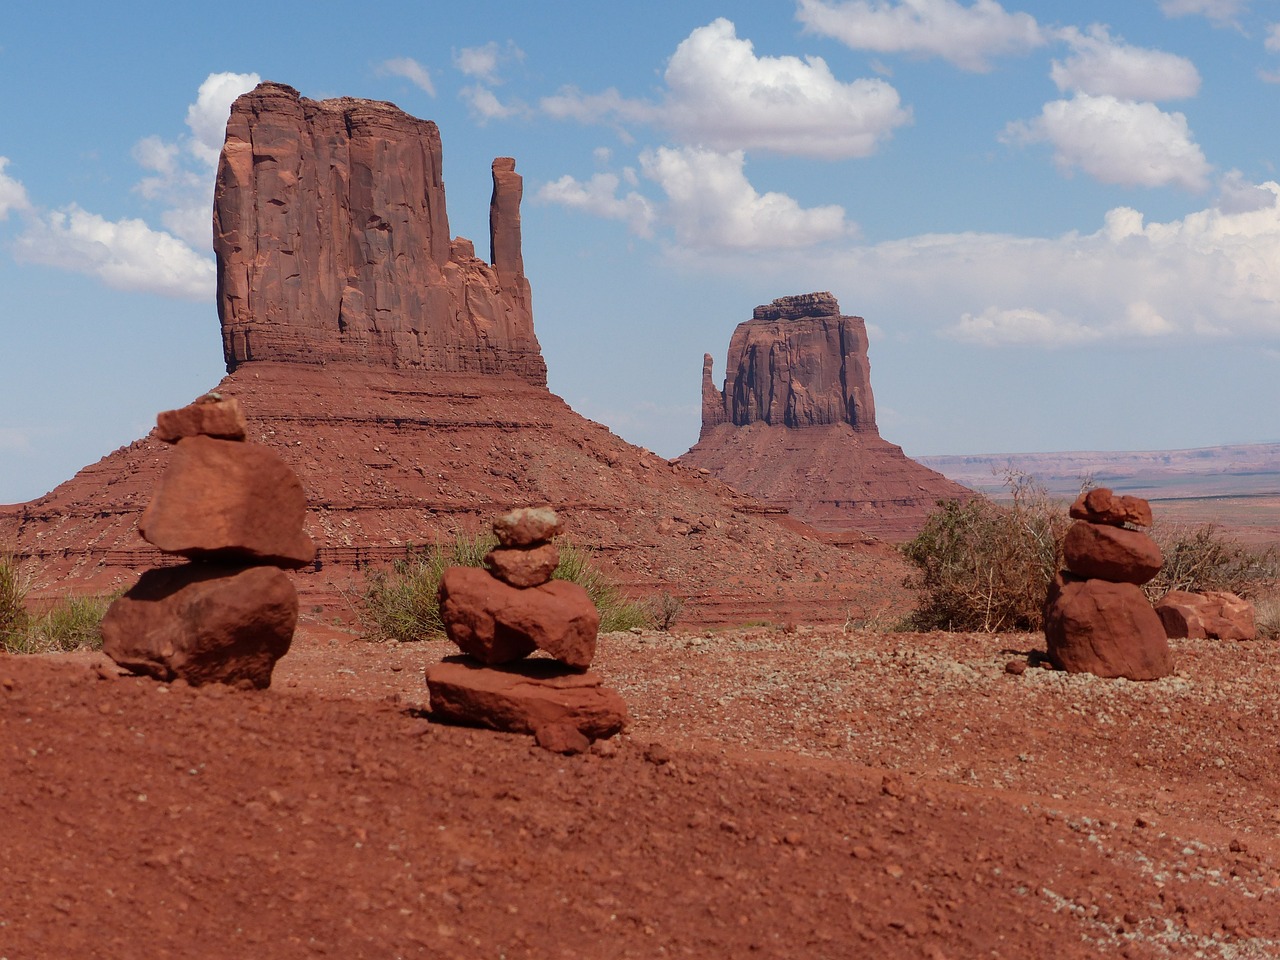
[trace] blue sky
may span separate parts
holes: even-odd
[[[789,294],[828,289],[868,324],[881,433],[913,454],[1169,448],[1280,440],[1280,123],[1280,4],[1272,0],[1147,0],[998,3],[993,0],[796,0],[622,4],[559,0],[542,3],[332,3],[55,3],[25,5],[0,22],[0,78],[6,121],[0,135],[0,321],[6,361],[0,379],[0,503],[32,499],[152,426],[155,411],[184,403],[215,384],[223,372],[214,296],[209,212],[216,153],[230,100],[261,78],[289,83],[311,98],[347,95],[387,100],[441,125],[451,230],[485,245],[491,158],[512,155],[525,179],[524,256],[552,390],[626,439],[674,457],[697,439],[701,354],[712,352],[720,379],[730,333],[758,304]]]

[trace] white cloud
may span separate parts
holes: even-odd
[[[791,261],[772,260],[790,277],[821,283],[834,276],[870,310],[878,309],[893,316],[943,318],[938,334],[977,344],[1069,347],[1101,343],[1235,336],[1274,342],[1280,337],[1280,184],[1268,182],[1257,187],[1271,196],[1271,204],[1237,212],[1211,207],[1167,223],[1147,222],[1139,211],[1127,207],[1110,210],[1097,232],[1045,238],[973,233],[919,236],[835,252],[810,251]]]
[[[31,441],[30,434],[26,431],[15,428],[0,427],[0,451],[13,454],[28,452],[31,448]]]
[[[1078,91],[1092,95],[1111,95],[1121,99],[1140,101],[1155,101],[1193,97],[1200,88],[1200,74],[1191,61],[1171,53],[1128,45],[1112,39],[1105,25],[1094,25],[1086,33],[1074,28],[1065,28],[1059,35],[1072,47],[1072,55],[1064,62],[1054,60],[1050,76],[1060,91]]]
[[[803,209],[792,197],[774,192],[759,194],[744,175],[745,157],[741,150],[726,155],[702,148],[688,147],[678,149],[660,148],[642,153],[641,164],[645,175],[660,185],[667,197],[665,216],[674,229],[678,244],[692,248],[751,249],[782,249],[811,246],[848,235],[852,229],[839,205]]]
[[[1216,206],[1221,212],[1229,214],[1238,213],[1247,213],[1271,207],[1275,204],[1275,197],[1266,187],[1253,184],[1247,181],[1239,170],[1231,170],[1221,178],[1219,185],[1219,195]]]
[[[1160,0],[1159,6],[1164,14],[1169,17],[1179,17],[1191,15],[1203,16],[1222,26],[1237,24],[1237,18],[1247,10],[1248,0]]]
[[[21,182],[5,174],[4,170],[9,161],[7,157],[0,156],[0,220],[6,219],[11,211],[15,210],[20,211],[29,209],[30,207],[25,188]]]
[[[259,84],[260,78],[257,73],[243,74],[224,72],[210,74],[198,89],[196,101],[187,108],[186,123],[193,135],[187,146],[192,154],[211,168],[216,165],[225,137],[226,126],[233,101]]]
[[[1194,142],[1183,113],[1165,113],[1153,104],[1122,100],[1110,95],[1098,96],[1078,94],[1070,100],[1052,101],[1044,106],[1041,116],[1030,121],[1011,123],[1001,136],[1005,142],[1020,143],[1048,142],[1054,149],[1054,160],[1066,173],[1077,167],[1100,182],[1134,186],[1156,187],[1173,184],[1195,192],[1207,188],[1210,168],[1200,147]]]
[[[491,41],[481,46],[464,48],[454,54],[453,61],[456,68],[465,75],[490,85],[499,84],[498,67],[504,63],[523,60],[525,54],[512,40],[501,46],[495,41]]]
[[[1048,42],[1044,32],[1029,13],[1010,13],[994,0],[975,0],[968,8],[955,0],[848,0],[799,0],[797,17],[809,30],[835,38],[851,48],[886,53],[906,53],[941,58],[964,70],[982,73],[991,69],[991,57],[1023,54]]]
[[[491,89],[480,84],[461,89],[460,96],[467,104],[471,112],[481,124],[496,119],[507,119],[528,113],[527,107],[519,101],[513,101],[505,104],[500,101]]]
[[[1272,23],[1267,26],[1267,34],[1264,43],[1265,49],[1270,52],[1280,52],[1280,23]]]
[[[737,37],[734,23],[721,17],[708,25],[696,29],[677,47],[664,74],[667,87],[661,104],[624,98],[614,89],[589,96],[570,88],[543,100],[540,107],[553,117],[592,122],[608,118],[657,124],[667,129],[682,143],[719,150],[762,149],[777,153],[833,159],[868,156],[898,127],[911,121],[910,111],[902,107],[897,90],[881,79],[860,79],[847,83],[837,80],[821,57],[757,57],[751,42]]]
[[[388,74],[401,77],[409,81],[432,97],[436,97],[436,90],[428,69],[413,58],[405,57],[387,59],[379,65],[378,70],[379,74]]]
[[[605,218],[626,221],[633,232],[642,237],[651,237],[655,213],[653,204],[637,192],[631,191],[622,196],[617,195],[621,182],[618,175],[611,173],[597,173],[585,184],[568,175],[541,187],[537,195],[538,199]]]
[[[166,232],[153,230],[140,219],[109,220],[73,205],[35,219],[16,241],[16,252],[22,259],[96,276],[110,287],[191,299],[212,299],[215,286],[215,267],[212,259],[199,255],[179,239]]]

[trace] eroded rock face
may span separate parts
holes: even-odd
[[[1151,681],[1173,673],[1173,660],[1161,621],[1139,586],[1129,583],[1114,583],[1099,579],[1081,580],[1060,574],[1051,585],[1045,609],[1045,633],[1049,659],[1057,668],[1074,673],[1090,673],[1100,677]]]
[[[866,328],[863,318],[841,315],[837,300],[828,292],[780,298],[767,305],[755,307],[752,320],[739,324],[730,341],[726,385],[720,392],[721,412],[716,412],[710,365],[704,356],[703,385],[704,429],[721,421],[741,426],[759,422],[777,426],[802,427],[845,422],[858,431],[876,433],[874,401],[871,388]]]
[[[181,678],[194,685],[210,683],[240,684],[262,689],[269,686],[275,662],[288,651],[297,621],[299,599],[287,574],[273,566],[234,567],[208,563],[193,563],[175,567],[153,569],[142,574],[137,583],[111,606],[102,622],[103,651],[124,668],[165,681]]]
[[[436,124],[410,116],[389,103],[345,98],[313,102],[284,84],[264,83],[233,103],[217,175],[214,210],[214,242],[218,271],[218,307],[228,371],[248,361],[325,362],[357,361],[380,366],[516,376],[544,386],[547,373],[533,329],[531,300],[520,250],[521,180],[510,157],[494,161],[490,226],[492,264],[476,258],[470,241],[451,240],[441,170],[441,140]]]
[[[879,437],[871,384],[866,328],[863,319],[841,314],[839,304],[829,292],[779,298],[754,310],[752,319],[737,325],[730,342],[724,388],[714,386],[712,356],[704,355],[702,375],[702,427],[698,443],[680,459],[708,471],[734,488],[823,531],[869,534],[891,540],[907,540],[918,531],[939,500],[970,498],[973,493],[905,456],[901,448]]]

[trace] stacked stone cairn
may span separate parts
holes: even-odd
[[[169,463],[138,525],[143,538],[166,553],[183,557],[189,562],[146,570],[134,586],[110,607],[102,624],[103,651],[125,669],[165,681],[184,680],[194,686],[219,682],[247,688],[268,688],[275,662],[288,651],[298,618],[298,597],[289,576],[280,568],[298,568],[314,562],[316,548],[303,529],[306,507],[305,495],[294,471],[270,449],[245,442],[246,424],[237,400],[210,393],[194,404],[158,415],[156,437],[174,446]]]
[[[492,523],[500,545],[485,556],[489,568],[451,567],[444,572],[439,589],[440,612],[448,637],[462,652],[425,671],[433,720],[533,735],[542,747],[558,753],[577,753],[586,750],[594,740],[611,737],[622,729],[628,719],[625,704],[616,692],[604,687],[600,676],[587,671],[594,657],[600,617],[584,587],[552,578],[560,557],[553,539],[562,529],[554,510],[540,507],[511,510]],[[529,658],[538,649],[549,656]]]
[[[1159,572],[1164,560],[1155,541],[1136,527],[1149,527],[1153,519],[1148,501],[1130,496],[1116,496],[1105,487],[1082,493],[1069,510],[1075,522],[1069,529],[1063,544],[1066,567],[1050,585],[1045,610],[1045,631],[1049,660],[1060,670],[1091,673],[1101,677],[1153,680],[1173,673],[1173,661],[1162,622],[1140,587]]]

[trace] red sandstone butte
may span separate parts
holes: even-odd
[[[704,356],[702,379],[702,428],[698,442],[680,461],[705,469],[728,484],[823,531],[860,531],[891,540],[909,539],[941,499],[968,499],[973,493],[905,456],[901,448],[880,438],[876,422],[865,320],[842,314],[834,296],[823,292],[781,298],[754,309],[753,318],[737,326],[729,344],[727,375],[722,390],[714,387],[712,356]]]
[[[317,555],[314,543],[303,531],[307,503],[298,475],[273,451],[258,445],[198,436],[184,438],[175,445],[168,466],[159,481],[138,526],[143,538],[163,551],[188,557],[250,563],[261,563],[293,568],[309,565]]]
[[[1063,542],[1064,559],[1069,570],[1081,578],[1091,578],[1141,585],[1151,580],[1162,568],[1163,558],[1159,547],[1151,537],[1142,532],[1104,524],[1077,520],[1069,528]]]
[[[130,590],[112,604],[102,622],[103,651],[125,669],[166,681],[181,678],[195,686],[211,683],[240,684],[261,688],[269,687],[275,662],[289,650],[298,617],[298,598],[290,578],[274,566],[231,567],[207,562],[148,570]]]
[[[1173,660],[1161,621],[1139,586],[1129,583],[1113,583],[1097,579],[1085,580],[1059,575],[1050,587],[1045,609],[1045,633],[1049,660],[1058,668],[1073,673],[1089,673],[1101,677],[1151,681],[1173,673]]]
[[[600,615],[584,589],[575,583],[554,581],[523,590],[506,584],[479,567],[448,567],[439,586],[440,609],[448,637],[463,651],[487,664],[505,663],[523,657],[538,648],[570,667],[585,671],[594,657]]]
[[[509,372],[535,384],[545,384],[546,370],[534,332],[529,284],[523,273],[519,212],[521,180],[510,157],[494,160],[490,225],[492,264],[476,258],[470,241],[452,242],[446,210],[440,134],[435,123],[415,118],[389,103],[344,98],[314,102],[283,83],[263,83],[233,102],[218,170],[214,206],[214,248],[217,255],[217,302],[229,372],[248,361],[328,362],[360,359],[392,367],[479,373]]]
[[[569,725],[591,740],[610,737],[620,731],[629,720],[625,704],[616,692],[603,686],[600,677],[594,673],[573,671],[558,662],[544,659],[526,660],[496,668],[483,666],[467,657],[454,657],[426,669],[432,720],[486,727],[511,733],[537,734],[545,728]],[[551,741],[549,749],[558,749],[564,739],[550,731],[539,738]]]

